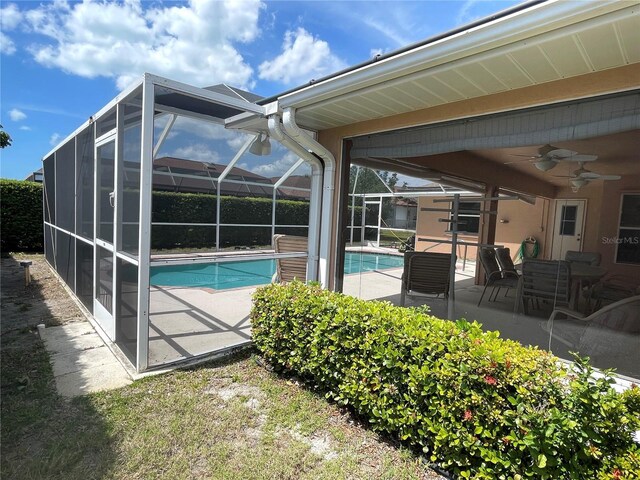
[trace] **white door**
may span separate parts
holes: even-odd
[[[115,181],[116,142],[112,138],[97,144],[95,149],[96,167],[95,228],[95,267],[94,306],[94,316],[106,334],[115,342],[115,325],[113,312],[114,302],[114,265],[115,261],[114,244]]]
[[[567,251],[582,251],[582,241],[586,200],[556,200],[555,219],[552,252],[552,259],[559,260],[564,260]]]

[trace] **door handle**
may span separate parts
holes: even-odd
[[[109,195],[109,202],[112,208],[116,207],[115,206],[115,192],[110,192]]]

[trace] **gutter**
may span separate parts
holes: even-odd
[[[336,160],[329,150],[305,133],[297,124],[295,118],[295,108],[288,107],[283,110],[283,124],[287,135],[299,145],[317,155],[323,160],[324,166],[321,218],[321,222],[319,256],[319,279],[323,287],[327,288],[329,275],[328,262],[330,251],[331,234],[333,207],[334,179],[336,167]]]
[[[279,114],[273,114],[268,117],[268,125],[270,136],[311,165],[312,171],[310,201],[309,223],[308,246],[307,280],[318,280],[319,239],[321,232],[320,228],[321,224],[322,202],[323,165],[317,157],[288,136],[282,129],[281,121]],[[320,277],[323,288],[326,284],[326,278]]]

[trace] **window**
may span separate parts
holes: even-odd
[[[480,202],[460,202],[459,207],[459,221],[457,230],[461,233],[479,234]]]
[[[575,236],[576,227],[577,211],[578,207],[574,205],[563,205],[562,207],[560,225],[559,234],[565,236]]]
[[[615,241],[617,245],[616,256],[616,263],[635,264],[640,266],[640,194],[623,194],[622,197],[618,235]]]

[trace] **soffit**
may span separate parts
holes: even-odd
[[[325,94],[318,96],[318,101],[308,99],[297,110],[297,122],[311,129],[322,130],[504,92],[601,71],[640,62],[640,44],[637,40],[637,33],[640,28],[640,9],[636,3],[618,2],[614,11],[597,12],[590,18],[555,27],[526,38],[514,33],[515,41],[495,42],[490,48],[465,55],[459,54],[440,59],[435,58],[420,65],[409,65],[392,73],[381,75],[377,81],[355,83],[352,88],[336,88],[335,95]],[[443,49],[443,42],[461,42],[457,36],[423,48]],[[375,64],[369,67],[372,74],[379,65]],[[481,35],[480,30],[467,35]],[[602,2],[603,7],[614,8]],[[631,5],[623,9],[619,5]]]

